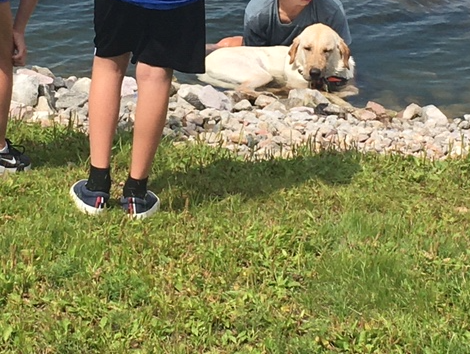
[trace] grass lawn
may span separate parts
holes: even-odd
[[[149,187],[162,198],[162,212],[144,221],[131,221],[118,209],[119,184],[126,179],[131,137],[126,133],[117,135],[113,160],[113,203],[104,216],[90,217],[77,212],[67,192],[76,180],[88,176],[88,137],[63,127],[42,128],[13,120],[9,126],[9,136],[15,143],[23,142],[35,165],[31,173],[0,175],[0,353],[411,353],[470,353],[470,246],[470,159],[439,162],[400,156],[327,151],[316,154],[300,147],[291,159],[271,159],[263,161],[246,161],[223,149],[164,141],[156,156]]]

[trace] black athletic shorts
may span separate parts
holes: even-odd
[[[132,52],[132,63],[141,62],[149,65],[173,69],[185,73],[203,73],[205,69],[205,7],[204,0],[200,0],[185,6],[171,10],[151,10],[118,0],[95,0],[94,13],[94,20],[95,36],[94,41],[96,50],[95,55],[99,57],[112,57]]]

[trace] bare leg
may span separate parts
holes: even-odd
[[[9,113],[12,91],[12,76],[13,66],[12,57],[13,45],[12,22],[11,8],[9,2],[4,3],[0,3],[0,149],[6,145],[5,138]]]
[[[110,159],[113,140],[117,126],[120,104],[122,82],[129,62],[130,54],[128,53],[116,57],[106,58],[95,57],[94,59],[89,101],[89,112],[90,122],[89,131],[91,162],[92,165],[99,168],[108,168],[110,165]]]
[[[134,127],[132,158],[130,176],[135,179],[143,179],[148,177],[153,159],[161,139],[162,132],[165,125],[167,113],[169,94],[173,71],[167,68],[155,67],[139,62],[136,69],[136,76],[138,87],[138,97]]]

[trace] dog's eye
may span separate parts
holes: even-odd
[[[305,46],[304,49],[306,51],[311,51],[312,48],[309,46]]]
[[[331,53],[332,51],[332,49],[325,48],[323,51],[325,53]]]

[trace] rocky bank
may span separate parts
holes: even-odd
[[[175,81],[172,85],[170,102],[164,135],[187,141],[199,141],[233,150],[242,155],[254,155],[260,158],[268,156],[288,156],[294,147],[307,142],[315,149],[329,148],[346,149],[353,147],[365,152],[392,153],[427,157],[433,159],[442,159],[466,156],[470,148],[470,113],[460,117],[446,117],[434,104],[422,107],[412,103],[401,112],[389,110],[374,102],[370,102],[364,107],[355,107],[332,95],[309,89],[292,90],[287,98],[280,98],[268,93],[254,97],[234,91],[220,91],[210,85],[194,85],[182,84]],[[15,72],[10,116],[30,122],[38,122],[45,127],[55,123],[71,126],[86,133],[88,129],[88,97],[91,78],[57,77],[47,68],[33,66],[30,70],[22,67]],[[137,97],[137,85],[133,77],[124,77],[118,129],[132,129]]]

